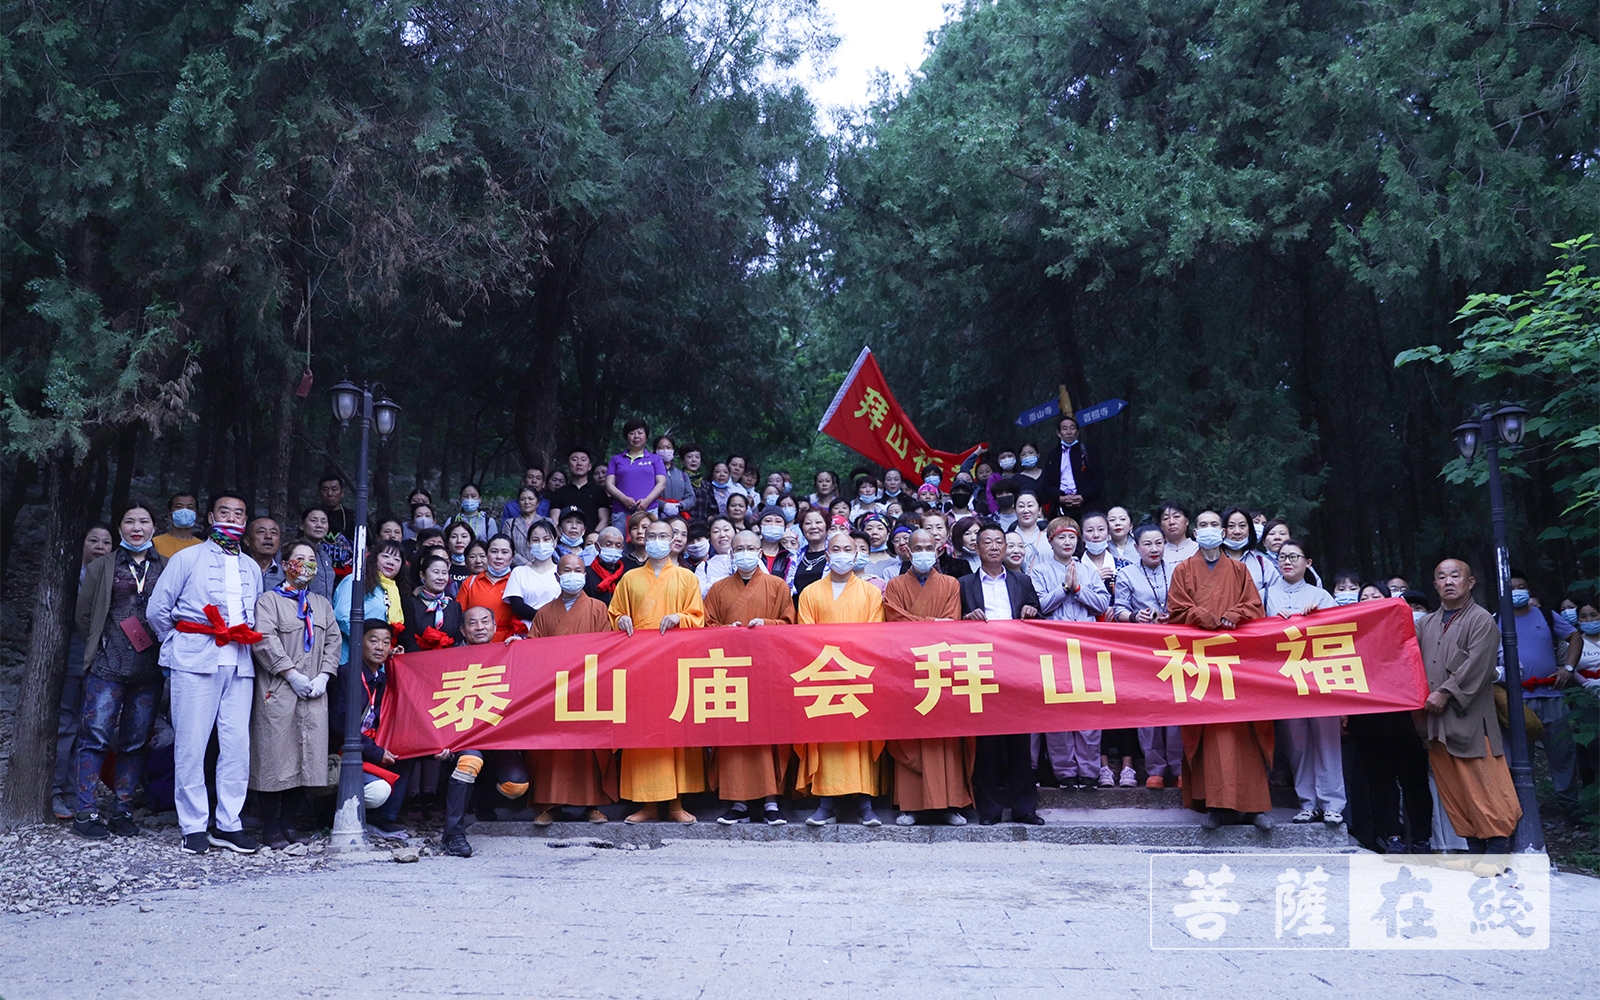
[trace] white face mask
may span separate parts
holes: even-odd
[[[1231,538],[1224,538],[1222,543],[1231,550],[1238,551],[1244,549],[1248,544],[1249,538],[1235,540]]]
[[[662,448],[657,451],[658,456],[666,463],[670,464],[674,460],[675,454],[673,448]]]
[[[1354,590],[1343,590],[1341,591],[1336,591],[1333,595],[1336,604],[1340,606],[1346,606],[1352,604],[1357,603],[1359,599],[1359,592]]]
[[[856,556],[854,551],[831,554],[829,558],[829,567],[831,572],[837,575],[845,575],[852,572],[856,567]]]
[[[784,526],[779,525],[763,524],[761,527],[761,536],[764,541],[771,542],[776,542],[781,540],[785,530]]]
[[[690,557],[696,559],[704,559],[709,555],[710,549],[710,544],[709,540],[702,538],[689,543],[686,548],[686,554]]]
[[[623,550],[619,548],[603,547],[599,549],[599,557],[601,561],[606,564],[613,564],[619,561],[623,558]]]
[[[1008,458],[1001,458],[998,464],[1001,469],[1008,471],[1014,467],[1016,463],[1014,458],[1006,457]]]
[[[543,562],[549,560],[554,555],[554,544],[547,542],[535,542],[530,545],[529,549],[529,553],[532,559],[536,562]]]
[[[564,572],[559,575],[560,588],[564,594],[573,595],[583,590],[586,582],[586,575],[581,572]]]
[[[670,554],[671,546],[670,539],[656,539],[647,540],[645,546],[646,555],[653,560],[665,559]]]
[[[1104,553],[1109,546],[1109,541],[1085,541],[1085,547],[1090,554],[1097,555]]]
[[[1200,547],[1206,549],[1214,549],[1221,546],[1223,539],[1222,529],[1215,527],[1198,528],[1195,534],[1195,540]]]
[[[741,573],[753,572],[759,564],[760,558],[758,553],[747,550],[741,550],[732,554],[731,561],[735,570]]]
[[[911,555],[911,562],[914,570],[919,574],[927,574],[936,565],[938,558],[937,553],[925,551],[913,551]]]

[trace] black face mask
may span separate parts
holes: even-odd
[[[956,507],[960,508],[964,508],[968,506],[972,497],[972,493],[954,492],[951,495],[952,500]]]
[[[1015,498],[1008,495],[997,495],[996,500],[997,506],[1000,511],[1009,511],[1014,508]]]

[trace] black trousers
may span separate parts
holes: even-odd
[[[1428,784],[1429,770],[1427,753],[1410,720],[1409,713],[1383,713],[1370,717],[1352,717],[1349,726],[1352,738],[1357,744],[1361,766],[1370,790],[1374,831],[1379,841],[1392,836],[1404,836],[1401,818],[1401,798],[1403,794],[1405,818],[1411,827],[1410,841],[1425,841],[1430,837],[1432,828],[1432,798]]]
[[[1031,755],[1030,734],[977,737],[973,784],[975,803],[980,819],[999,820],[1008,798],[1013,818],[1032,815],[1037,812],[1037,790]],[[1004,794],[1001,785],[1007,786]]]

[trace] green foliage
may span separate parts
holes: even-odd
[[[1467,325],[1454,351],[1431,344],[1399,353],[1396,367],[1418,361],[1448,365],[1454,375],[1528,405],[1533,412],[1526,425],[1532,440],[1506,462],[1509,474],[1527,476],[1524,466],[1529,460],[1543,461],[1559,475],[1552,488],[1563,498],[1566,523],[1546,529],[1546,537],[1567,537],[1593,544],[1600,511],[1600,274],[1591,262],[1600,257],[1600,245],[1590,233],[1555,245],[1562,265],[1548,274],[1542,287],[1510,294],[1476,293],[1469,295],[1456,318]],[[1445,467],[1445,475],[1453,482],[1480,481],[1485,472],[1458,458]]]

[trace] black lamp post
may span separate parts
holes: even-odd
[[[1523,814],[1511,839],[1511,851],[1545,851],[1545,846],[1532,776],[1523,706],[1522,677],[1518,655],[1515,616],[1511,599],[1510,566],[1506,538],[1505,513],[1498,455],[1500,443],[1515,446],[1522,440],[1529,411],[1513,403],[1497,407],[1479,406],[1471,419],[1459,425],[1454,432],[1455,441],[1464,459],[1470,464],[1481,448],[1486,455],[1499,591],[1499,617],[1510,730],[1506,759]]]
[[[335,851],[366,850],[362,756],[362,719],[367,701],[363,680],[362,649],[364,634],[364,580],[367,537],[369,482],[368,457],[369,433],[374,424],[383,442],[396,430],[400,407],[385,396],[374,401],[373,390],[383,391],[378,385],[357,386],[346,379],[330,389],[333,415],[345,429],[353,418],[361,421],[355,485],[356,501],[351,577],[349,663],[345,666],[343,678],[346,709],[336,812],[332,829],[331,848]]]

